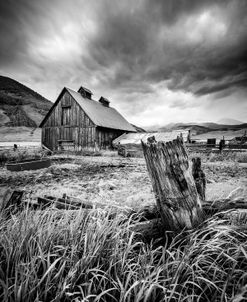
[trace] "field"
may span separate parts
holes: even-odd
[[[36,128],[24,127],[25,126],[19,127],[6,127],[2,126],[1,128],[0,126],[0,138],[1,136],[0,146],[5,144],[4,143],[10,142],[14,144],[16,142],[41,142],[41,130],[40,128]]]
[[[26,190],[25,199],[33,200],[45,194],[60,197],[65,193],[85,201],[119,207],[119,214],[112,220],[106,210],[95,209],[87,216],[83,211],[73,212],[68,211],[50,210],[39,212],[25,211],[15,215],[7,220],[2,212],[0,239],[1,264],[0,269],[0,296],[2,301],[235,301],[245,301],[247,292],[246,283],[247,259],[247,235],[246,216],[230,216],[214,216],[205,221],[203,225],[192,232],[184,231],[176,236],[168,243],[145,243],[131,231],[133,224],[139,217],[125,218],[121,209],[125,207],[138,209],[155,201],[144,158],[120,158],[113,151],[96,156],[52,155],[52,164],[49,168],[33,171],[11,172],[2,167],[0,171],[0,197],[2,201],[8,192],[15,189],[22,189]],[[247,199],[247,155],[237,153],[226,156],[214,154],[202,155],[203,166],[207,179],[206,199],[212,201],[226,197],[234,190],[236,197]]]
[[[125,206],[136,207],[155,202],[152,192],[151,183],[147,171],[144,158],[126,158],[118,157],[116,152],[110,152],[104,156],[93,156],[57,155],[51,157],[53,163],[51,167],[45,169],[33,171],[13,172],[8,171],[2,168],[0,176],[1,188],[25,188],[26,191],[32,191],[31,198],[44,195],[55,195],[60,197],[65,193],[72,196],[81,198],[83,200],[93,202],[100,202]],[[204,169],[208,181],[207,188],[207,200],[213,200],[226,197],[231,191],[239,187],[243,188],[246,194],[247,174],[244,162],[247,162],[247,155],[239,153],[237,156],[233,153],[228,158],[224,155],[202,155]]]

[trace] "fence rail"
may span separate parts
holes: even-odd
[[[193,148],[212,149],[218,149],[219,151],[219,144],[213,144],[199,143],[195,143],[193,144],[187,144],[185,145],[189,148]],[[228,144],[223,147],[223,150],[231,150],[235,149],[240,150],[247,150],[247,145],[243,144]]]

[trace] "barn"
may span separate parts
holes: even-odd
[[[43,145],[51,150],[68,149],[82,150],[88,148],[94,148],[105,149],[111,147],[113,140],[124,133],[136,132],[135,128],[115,109],[111,107],[108,99],[101,97],[98,102],[92,99],[92,92],[88,89],[81,86],[77,92],[65,87],[61,92],[53,105],[39,126],[42,128],[42,145]]]

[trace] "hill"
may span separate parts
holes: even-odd
[[[244,123],[240,121],[235,119],[229,118],[222,118],[224,119],[220,119],[217,123],[221,124],[234,125],[239,125]]]
[[[131,124],[139,134],[140,133],[147,132],[142,128],[133,124]]]
[[[50,108],[53,102],[51,102],[36,92],[24,85],[11,78],[3,76],[0,76],[0,126],[11,127],[22,127],[20,126],[36,128],[37,127]]]
[[[160,132],[165,131],[177,130],[182,129],[180,130],[190,129],[193,136],[194,135],[200,135],[206,133],[210,133],[222,131],[227,132],[227,131],[232,132],[244,130],[247,128],[247,123],[245,123],[237,125],[229,125],[208,122],[204,123],[178,123],[170,124],[160,128],[159,129]]]

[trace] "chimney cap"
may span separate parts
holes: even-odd
[[[99,102],[103,105],[107,107],[109,107],[110,101],[106,98],[102,96],[101,96],[99,100]]]
[[[87,98],[91,99],[92,94],[93,94],[91,90],[87,89],[86,87],[80,86],[79,90],[78,88],[78,93],[80,93],[83,97],[87,97]]]

